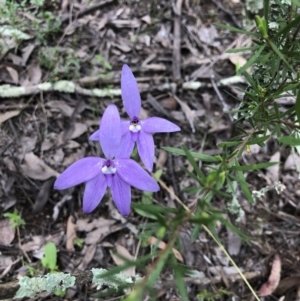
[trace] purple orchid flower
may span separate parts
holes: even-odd
[[[121,90],[124,107],[130,118],[130,120],[121,120],[122,128],[122,139],[120,147],[117,153],[118,156],[125,158],[129,158],[134,148],[135,143],[136,141],[139,155],[146,168],[151,172],[153,167],[154,157],[154,142],[152,134],[164,132],[173,132],[180,131],[179,127],[173,123],[165,119],[157,117],[151,117],[143,120],[138,117],[140,115],[141,107],[141,100],[136,79],[127,64],[122,67],[121,82]],[[99,130],[90,136],[90,140],[99,140]]]
[[[106,159],[95,157],[87,157],[79,160],[67,168],[56,180],[54,184],[54,189],[62,190],[86,182],[83,200],[83,212],[88,213],[94,210],[101,201],[106,191],[107,187],[110,187],[113,199],[120,213],[125,216],[129,215],[130,211],[131,197],[131,191],[130,186],[143,190],[155,192],[160,189],[156,181],[137,163],[130,159],[120,159],[115,155],[120,146],[122,133],[120,116],[115,105],[109,105],[103,115],[100,126],[99,134],[99,138],[102,149]]]

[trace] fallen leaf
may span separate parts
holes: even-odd
[[[175,97],[176,100],[180,105],[186,117],[189,122],[193,133],[195,133],[194,120],[196,116],[195,113],[195,111],[190,109],[190,108],[186,103],[182,101],[177,97]]]
[[[219,35],[217,30],[215,26],[213,25],[208,26],[210,27],[201,26],[198,32],[199,37],[201,41],[209,45],[216,47],[220,46],[220,42],[221,41],[215,40],[219,38]]]
[[[167,246],[167,244],[165,242],[161,241],[159,241],[159,243],[157,238],[152,236],[148,239],[148,243],[153,246],[154,244],[155,246],[158,242],[158,248],[162,250],[164,250]],[[176,258],[181,262],[185,261],[184,260],[182,256],[178,250],[174,248],[172,248],[173,253]]]
[[[13,261],[11,256],[0,255],[0,270],[2,270],[6,268],[7,266],[11,265],[11,264]]]
[[[38,157],[32,152],[25,154],[24,160],[24,164],[21,164],[21,168],[24,173],[29,177],[36,180],[40,180],[43,181],[48,179],[51,177],[56,177],[60,174],[54,170],[46,164]]]
[[[85,243],[87,244],[91,244],[99,242],[106,236],[112,232],[112,227],[109,225],[105,225],[107,226],[103,226],[100,228],[98,228],[88,233],[85,239]],[[111,224],[115,223],[115,221],[114,220]]]
[[[148,15],[146,15],[144,16],[140,19],[149,25],[153,24],[152,23],[152,20],[150,16]]]
[[[247,62],[247,61],[243,56],[236,54],[237,55],[233,55],[229,56],[229,60],[232,61],[230,62],[236,66],[236,69],[239,69],[244,66]]]
[[[74,249],[74,241],[77,237],[76,232],[77,225],[74,223],[73,222],[74,218],[71,214],[68,219],[67,225],[66,240],[66,249],[69,250],[73,251]]]
[[[66,102],[59,100],[52,100],[54,101],[49,101],[46,103],[46,107],[49,107],[52,113],[53,110],[55,112],[60,111],[63,115],[67,117],[71,117],[73,113],[74,109],[75,108],[71,108]]]
[[[230,255],[238,255],[242,244],[240,236],[236,233],[231,230],[232,229],[227,228],[227,232],[228,234],[227,239],[228,251]]]
[[[5,219],[0,221],[0,227],[1,231],[0,240],[0,245],[9,246],[14,239],[15,235],[15,228],[12,227],[9,219]]]
[[[117,253],[110,251],[111,256],[116,265],[119,266],[124,265],[126,262],[127,261],[123,259],[127,259],[131,261],[132,261],[135,259],[124,246],[117,244],[115,244],[115,245],[117,252]],[[122,272],[128,276],[132,277],[135,276],[135,266],[132,267],[124,270]]]
[[[51,178],[44,182],[40,188],[39,192],[37,196],[32,210],[33,214],[40,212],[45,206],[46,205],[49,198],[50,191],[53,189],[53,185],[56,178],[55,177],[51,177]]]
[[[17,85],[18,83],[19,85],[19,75],[17,71],[11,67],[6,67],[6,69],[8,72],[10,76],[13,81],[13,83]]]
[[[284,164],[284,170],[297,170],[297,166],[298,168],[300,165],[300,157],[297,153],[293,153],[289,155]]]
[[[101,218],[95,219],[93,219],[90,223],[90,219],[78,219],[77,222],[77,230],[80,231],[90,232],[92,230],[96,228],[108,227],[112,225],[117,222],[114,220],[106,219],[99,217]]]
[[[278,254],[276,254],[273,261],[271,271],[267,282],[262,285],[258,292],[259,296],[264,297],[270,295],[274,292],[278,285],[280,280],[281,268],[281,260]]]
[[[14,111],[9,111],[5,113],[0,115],[0,124],[11,118],[19,115],[20,111],[18,110],[12,110]]]
[[[34,63],[30,65],[28,69],[28,78],[30,85],[36,85],[40,83],[42,78],[42,71],[40,65],[38,63]]]
[[[86,269],[88,265],[92,260],[95,254],[97,245],[95,242],[94,244],[93,244],[89,246],[84,246],[84,247],[81,253],[85,255],[84,256],[80,264],[77,269],[81,271],[87,270]]]
[[[279,181],[279,164],[278,164],[271,166],[267,168],[267,172],[266,175],[269,180],[270,180],[270,184],[271,184],[275,183]],[[280,152],[276,152],[270,159],[269,162],[279,162],[280,160]]]

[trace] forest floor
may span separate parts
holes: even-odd
[[[171,191],[189,205],[196,201],[196,197],[181,192],[194,182],[183,170],[183,166],[192,169],[185,157],[168,154],[161,146],[180,147],[184,144],[189,150],[209,155],[217,155],[222,151],[216,144],[231,139],[235,120],[225,111],[237,109],[247,85],[243,77],[236,77],[236,68],[247,60],[249,53],[237,54],[225,53],[228,49],[252,46],[249,37],[216,26],[215,22],[241,27],[245,18],[243,2],[238,0],[207,0],[203,1],[185,0],[118,1],[114,0],[96,1],[79,0],[45,1],[31,0],[24,6],[17,2],[8,0],[0,10],[0,84],[25,87],[18,97],[1,97],[0,104],[0,284],[12,281],[23,275],[40,275],[47,271],[41,264],[44,245],[50,241],[54,242],[58,251],[58,270],[71,273],[99,267],[108,269],[124,262],[113,253],[116,249],[122,256],[132,259],[148,253],[151,247],[140,241],[141,225],[149,221],[132,210],[128,219],[119,215],[109,193],[93,213],[87,215],[82,212],[83,185],[64,191],[53,190],[54,179],[73,162],[87,155],[100,155],[100,145],[87,139],[98,128],[99,120],[108,104],[115,103],[122,113],[122,118],[126,116],[120,95],[120,75],[123,64],[128,64],[136,77],[142,97],[142,115],[167,118],[181,127],[178,133],[154,135],[156,147],[155,171],[163,170],[161,179],[169,189],[163,189],[154,195],[154,202],[171,207],[177,206]],[[218,225],[216,230],[224,245],[256,291],[268,280],[272,264],[281,266],[281,271],[273,271],[279,284],[277,291],[261,300],[300,300],[299,271],[299,259],[300,241],[299,237],[300,217],[298,202],[300,195],[299,180],[289,155],[272,140],[264,148],[254,147],[241,157],[241,165],[280,160],[281,165],[265,170],[246,173],[246,179],[252,190],[259,190],[280,181],[287,188],[279,195],[273,189],[250,205],[239,191],[238,198],[244,212],[243,218],[234,224],[250,238],[247,243],[223,225]],[[180,234],[181,249],[178,250],[182,264],[196,271],[198,276],[186,282],[190,300],[254,300],[251,293],[214,241],[203,231],[195,241],[191,241],[191,228],[185,227]],[[42,292],[35,300],[90,300],[97,288],[87,285],[79,285],[67,290],[64,298]],[[175,286],[164,286],[164,280],[170,277],[169,271],[163,271],[157,292],[158,300],[181,300]],[[71,81],[76,85],[75,93],[66,93],[53,88],[42,92],[37,85],[61,80]],[[225,200],[213,199],[214,207],[222,211],[227,219]],[[142,196],[140,191],[134,191],[133,202],[139,202]],[[132,276],[143,275],[143,270],[131,270]],[[100,300],[117,300],[122,296],[114,295]],[[94,88],[101,89],[102,97],[92,94]],[[6,213],[11,213],[10,217],[19,227],[13,228]],[[188,81],[197,85],[196,89],[187,88]],[[8,35],[4,34],[4,26],[11,26]],[[12,32],[11,27],[22,32]]]

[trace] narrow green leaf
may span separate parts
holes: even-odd
[[[236,53],[243,52],[252,51],[252,52],[259,48],[259,46],[257,45],[255,46],[250,47],[238,48],[231,49],[224,51],[227,53]]]
[[[190,155],[194,158],[200,159],[201,161],[206,162],[219,162],[219,159],[215,158],[215,157],[199,153],[195,152],[193,152],[189,151]],[[165,146],[161,148],[171,153],[181,155],[186,155],[186,154],[183,149],[182,149],[171,147],[170,147]]]
[[[275,37],[276,38],[280,37],[282,35],[284,36],[289,33],[292,28],[296,28],[296,27],[300,22],[300,16],[299,16],[294,19],[294,20],[289,23],[278,32]]]
[[[243,66],[237,71],[237,75],[241,75],[242,74],[252,65],[259,59],[262,52],[265,48],[265,45],[261,45],[263,46],[260,46],[256,53],[249,59],[248,59],[247,63]]]
[[[269,139],[271,135],[265,135],[267,136],[250,139],[247,143],[247,145],[259,144],[264,142]]]
[[[266,168],[279,164],[281,162],[264,162],[266,163],[261,163],[249,165],[243,166],[233,166],[229,168],[230,170],[235,171],[251,171]]]
[[[300,138],[297,138],[289,136],[283,136],[285,137],[280,137],[279,136],[278,141],[284,145],[295,146],[300,146]]]
[[[215,25],[222,28],[227,29],[231,31],[240,33],[245,34],[250,36],[254,36],[258,37],[260,36],[256,33],[249,31],[242,30],[238,28],[232,26],[226,25],[219,23],[214,23],[214,25]]]
[[[184,275],[182,275],[181,271],[175,266],[174,270],[175,280],[176,285],[181,298],[179,299],[185,301],[189,301],[188,295],[187,293],[186,284],[183,279],[184,279]]]
[[[204,183],[205,179],[205,177],[203,173],[199,167],[197,163],[192,156],[188,150],[184,145],[183,148],[183,149],[186,155],[188,160],[193,167],[200,180],[201,183]]]
[[[276,46],[271,40],[269,40],[269,44],[273,50],[284,62],[288,67],[291,71],[291,72],[295,72],[294,71],[293,67],[289,64],[284,56]]]
[[[228,142],[223,142],[217,143],[217,146],[221,148],[227,146],[225,147],[230,147],[239,145],[243,143],[243,141],[226,141]]]
[[[264,0],[264,17],[266,21],[267,28],[268,28],[268,24],[269,10],[269,0]]]

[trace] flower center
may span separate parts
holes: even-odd
[[[101,170],[102,170],[103,175],[104,174],[115,174],[117,169],[113,161],[111,160],[106,160],[103,165]]]
[[[139,118],[137,117],[133,117],[130,124],[129,129],[130,131],[135,132],[139,132],[141,129],[141,125],[139,123]]]

